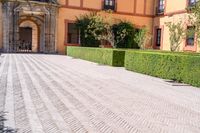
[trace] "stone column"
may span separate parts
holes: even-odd
[[[9,15],[10,10],[9,3],[4,3],[2,6],[2,10],[3,8],[2,13],[3,27],[3,48],[4,52],[9,52],[9,30],[10,24],[9,26],[10,21],[10,17],[8,17]]]
[[[17,51],[19,43],[19,13],[20,12],[16,11],[14,13],[14,32],[13,30],[14,34],[13,32],[14,38],[14,51]]]
[[[51,41],[50,46],[50,51],[51,53],[55,53],[55,39],[56,25],[56,18],[55,20],[56,16],[56,12],[54,6],[51,11],[50,22],[51,20],[50,26],[51,30],[50,28],[50,43]]]
[[[55,44],[56,28],[56,21],[58,20],[54,19],[57,17],[56,7],[55,7],[51,6],[53,7],[48,8],[48,14],[45,15],[45,52],[50,53],[55,53],[56,51]]]
[[[48,53],[49,49],[49,41],[50,43],[49,38],[49,21],[50,15],[49,14],[45,14],[44,23],[44,29],[45,27],[44,31],[45,35],[45,40],[44,49],[43,49],[45,53]]]

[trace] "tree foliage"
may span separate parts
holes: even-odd
[[[133,39],[137,31],[133,24],[127,21],[122,21],[118,23],[113,25],[112,28],[113,31],[115,35],[115,40],[120,40],[116,45],[117,48],[139,48],[138,44],[133,40],[135,39]],[[127,33],[125,37],[121,40],[120,39],[121,33],[123,32],[126,31]]]
[[[140,48],[141,49],[145,49],[146,44],[150,41],[151,37],[149,33],[148,34],[148,29],[144,27],[145,28],[138,29],[138,31],[136,33],[134,37],[134,41],[137,43]]]
[[[120,48],[138,48],[134,40],[133,41],[135,30],[134,25],[129,22],[125,21],[118,20],[113,18],[112,12],[108,12],[104,13],[92,13],[88,15],[87,14],[77,18],[76,23],[77,27],[80,29],[81,39],[81,45],[84,46],[99,46],[100,41],[102,45],[103,43],[104,42],[109,42],[115,49],[115,47]],[[97,44],[99,45],[95,45],[96,43],[93,41],[90,40],[94,40],[99,43]],[[87,44],[92,44],[90,45]]]
[[[100,43],[100,41],[96,40],[94,36],[86,31],[85,30],[89,24],[91,20],[90,18],[96,15],[96,13],[89,13],[91,14],[87,14],[81,15],[82,16],[76,18],[76,22],[75,23],[77,28],[79,29],[80,33],[80,40],[81,46],[88,47],[99,47]]]
[[[146,44],[150,41],[151,37],[147,29],[145,28],[140,29],[136,29],[133,24],[127,21],[124,21],[113,18],[112,12],[107,12],[105,13],[92,13],[88,15],[87,14],[77,18],[76,23],[77,27],[80,29],[81,39],[81,45],[84,46],[97,46],[95,42],[90,43],[90,40],[94,40],[99,43],[99,41],[102,45],[104,41],[109,42],[113,48],[139,48],[144,49]],[[90,45],[87,44],[92,44]]]
[[[92,34],[95,38],[96,39],[100,41],[106,41],[110,43],[112,47],[114,47],[115,48],[118,43],[123,40],[128,33],[126,30],[126,29],[121,30],[123,31],[118,31],[117,35],[119,36],[115,36],[115,35],[112,28],[114,20],[109,16],[104,17],[100,15],[96,15],[96,16],[91,17],[91,20],[89,24],[85,30],[85,33],[87,33]],[[86,35],[87,38],[87,34]]]
[[[172,52],[177,51],[179,51],[180,45],[181,44],[183,39],[185,36],[185,32],[184,28],[183,23],[184,22],[180,21],[176,23],[168,22],[165,23],[166,25],[169,29],[169,35],[170,45],[170,49]]]

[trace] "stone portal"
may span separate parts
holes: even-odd
[[[3,18],[3,48],[4,52],[34,52],[55,53],[56,51],[56,46],[55,41],[56,43],[56,27],[57,19],[55,19],[57,16],[57,11],[58,5],[56,2],[52,1],[9,1],[9,0],[1,6],[3,6],[2,14]]]
[[[37,25],[33,22],[29,20],[27,21],[23,21],[19,26],[19,41],[21,45],[19,46],[25,48],[24,50],[26,50],[34,52],[40,52],[39,45],[39,41],[38,34],[39,36],[38,29]]]

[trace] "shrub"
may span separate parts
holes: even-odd
[[[134,41],[134,36],[135,30],[133,25],[129,22],[122,22],[122,20],[119,24],[119,20],[113,18],[111,13],[110,12],[106,12],[106,15],[102,15],[99,13],[91,13],[88,15],[86,14],[81,16],[76,19],[76,25],[79,30],[80,30],[81,46],[92,47],[98,47],[101,43],[106,42],[108,42],[112,47],[125,48],[138,48],[138,47]]]
[[[120,67],[124,66],[124,62],[125,52],[124,50],[108,49],[104,48],[94,48],[76,47],[68,46],[67,48],[66,46],[67,55],[69,55],[69,56],[82,59],[94,62],[107,65]]]
[[[121,23],[116,24],[115,23],[112,27],[113,32],[115,36],[115,40],[117,40],[120,36],[121,32],[123,32],[123,30],[126,30],[127,33],[125,37],[116,44],[116,47],[119,48],[139,48],[139,47],[135,41],[134,41],[133,37],[135,36],[136,32],[136,30],[133,24],[129,22],[123,21],[119,22]]]
[[[184,27],[182,23],[184,22],[180,21],[176,23],[169,22],[165,23],[166,25],[169,29],[169,37],[170,45],[170,49],[172,52],[177,51],[179,51],[180,47],[180,45],[185,36],[185,32]]]
[[[111,14],[109,13],[110,15],[103,16],[99,15],[93,16],[89,19],[91,20],[85,31],[90,34],[94,36],[96,40],[109,42],[110,45],[114,48],[116,48],[116,45],[125,38],[126,35],[127,37],[128,32],[124,29],[117,31],[117,36],[115,36],[113,29],[113,24],[117,23],[115,22],[117,21],[110,16]]]
[[[126,51],[125,58],[125,66],[127,70],[129,70],[158,77],[166,79],[169,79],[181,82],[190,84],[194,86],[200,86],[200,56],[196,54],[192,55],[193,54],[171,53],[158,52],[138,51]]]
[[[95,13],[91,13],[91,14],[88,15],[88,14],[83,15],[78,18],[76,18],[76,22],[75,23],[77,28],[79,29],[80,33],[80,38],[81,46],[86,47],[99,47],[100,43],[100,41],[96,40],[94,36],[89,33],[86,32],[85,28],[86,30],[86,28],[89,24],[91,20],[90,17],[91,19],[91,17],[96,15]],[[87,33],[87,37],[86,36]]]
[[[135,35],[134,38],[134,40],[138,45],[140,49],[145,49],[146,48],[146,44],[149,43],[150,39],[151,41],[151,36],[149,32],[148,33],[148,29],[144,27],[145,28],[139,29],[138,30]]]

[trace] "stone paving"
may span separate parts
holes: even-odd
[[[89,62],[64,56],[58,55],[28,54],[4,54],[0,70],[0,111],[7,112],[5,125],[18,130],[19,133],[108,133],[195,133],[200,133],[200,89],[186,85],[174,85],[163,80],[124,70],[124,68],[115,68],[108,66],[104,66]]]

